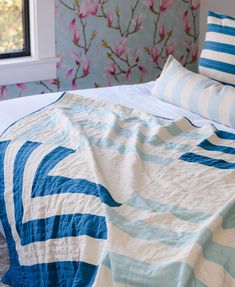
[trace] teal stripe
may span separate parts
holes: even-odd
[[[186,87],[191,79],[195,78],[195,74],[187,72],[187,73],[180,78],[179,79],[173,90],[174,96],[172,97],[173,103],[179,106],[185,106],[185,104],[181,102],[181,98],[183,89]],[[191,88],[190,86],[189,88]]]
[[[131,221],[127,219],[114,210],[115,209],[107,209],[108,217],[108,221],[121,230],[130,236],[136,238],[148,241],[156,241],[174,247],[182,247],[187,244],[191,243],[197,234],[198,233],[186,232],[177,232],[162,228],[156,227],[145,222],[141,220],[135,220]]]
[[[194,138],[196,139],[200,137],[199,130],[199,132],[191,131],[185,131],[183,130],[179,127],[177,125],[174,121],[172,121],[163,126],[167,129],[168,133],[172,135],[173,136],[179,136],[183,138],[183,137],[190,138]],[[185,120],[192,126],[190,127],[194,128],[192,124],[186,119]]]
[[[235,202],[229,204],[224,207],[220,214],[223,219],[222,227],[224,230],[229,229],[235,228]]]
[[[178,262],[169,263],[161,264],[151,264],[141,261],[122,255],[110,252],[106,257],[103,262],[103,264],[110,269],[112,269],[112,279],[117,283],[132,285],[138,287],[190,287],[207,287],[201,281],[197,279],[191,266],[187,264]]]
[[[235,28],[233,27],[220,25],[214,24],[208,24],[208,32],[213,32],[217,33],[231,36],[235,36]]]
[[[219,110],[221,106],[221,104],[224,98],[223,95],[225,95],[227,90],[228,89],[226,88],[231,89],[231,87],[229,88],[225,86],[224,87],[221,92],[218,92],[212,95],[209,99],[208,106],[208,110],[209,118],[213,119],[215,121],[219,122],[223,122],[222,118],[221,120],[220,117]],[[225,111],[228,112],[230,111]]]
[[[213,242],[213,232],[209,229],[205,227],[196,232],[177,232],[162,228],[155,227],[140,220],[131,221],[125,218],[111,208],[107,209],[108,220],[109,222],[127,234],[131,237],[138,239],[149,241],[153,241],[160,242],[169,246],[176,247],[181,247],[183,248],[189,245],[196,244],[200,245],[203,250],[203,255],[205,259],[214,263],[222,266],[231,276],[235,278],[235,248],[230,247],[226,246]]]
[[[206,220],[211,217],[211,214],[197,211],[191,210],[173,205],[169,205],[160,203],[153,200],[147,199],[142,197],[139,193],[135,192],[131,197],[126,204],[129,206],[134,207],[134,208],[146,211],[160,213],[171,213],[176,217],[182,220],[187,221],[194,223],[202,223]]]
[[[200,58],[200,62],[199,65],[210,69],[214,69],[215,70],[214,73],[216,73],[216,70],[219,71],[227,73],[233,75],[235,75],[235,66],[234,64],[230,64],[223,62],[222,61],[223,60],[222,57],[220,62],[219,60],[213,60],[206,58]],[[235,28],[234,29],[235,31]]]
[[[213,12],[214,11],[209,11],[208,14],[208,16],[214,17],[220,19],[229,19],[233,21],[235,21],[235,18],[230,16],[225,15]]]
[[[179,63],[175,63],[172,67],[172,65],[166,69],[164,69],[162,74],[160,77],[160,85],[157,86],[157,88],[158,98],[159,98],[164,101],[167,99],[165,99],[166,93],[166,88],[172,80],[177,74],[177,70],[180,68],[180,64]],[[170,61],[172,64],[172,59]]]
[[[175,160],[174,158],[164,157],[156,155],[148,154],[143,152],[139,149],[138,145],[134,146],[126,145],[121,143],[115,142],[109,138],[103,138],[89,137],[88,140],[91,144],[96,146],[102,149],[109,149],[114,150],[118,152],[123,155],[127,155],[131,153],[138,154],[139,157],[144,161],[165,166],[167,166]]]
[[[209,88],[209,87],[214,85],[216,83],[210,79],[203,79],[195,85],[194,85],[191,93],[189,97],[189,110],[190,110],[198,114],[200,114],[201,101],[199,101],[200,97],[200,96],[205,89]]]
[[[120,127],[118,123],[114,122],[111,124],[104,122],[95,122],[88,120],[81,120],[83,121],[79,121],[79,123],[82,127],[94,129],[102,132],[107,131],[111,131],[120,137],[124,137],[126,139],[135,138],[137,139],[135,140],[144,145],[148,145],[148,144],[154,147],[162,146],[166,149],[170,150],[174,149],[175,150],[184,152],[190,150],[191,146],[187,144],[177,143],[169,141],[166,141],[160,138],[156,133],[152,136],[148,136],[141,132],[140,127],[130,126],[130,130],[126,127]],[[178,133],[179,129],[176,130],[175,133]],[[153,134],[153,129],[152,132]]]
[[[218,52],[225,53],[233,55],[235,55],[235,45],[228,44],[224,43],[222,43],[211,41],[205,41],[204,48],[205,49],[214,51]]]

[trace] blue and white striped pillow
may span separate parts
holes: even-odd
[[[204,117],[230,127],[235,128],[235,88],[229,85],[224,85],[221,83],[208,78],[200,74],[193,73],[185,68],[170,55],[165,65],[160,77],[156,81],[151,93],[152,95],[164,101],[174,104],[198,114]]]
[[[235,85],[235,18],[228,16],[226,16],[216,13],[210,11],[208,15],[208,32],[206,33],[206,37],[204,47],[201,54],[199,65],[199,69],[200,73],[206,76],[211,78],[222,82],[228,84]]]

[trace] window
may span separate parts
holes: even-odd
[[[29,18],[29,0],[0,0],[0,59],[8,58],[12,58],[30,55],[30,41]]]
[[[21,37],[19,36],[22,40],[16,49],[21,49],[21,51],[7,48],[2,54],[10,54],[26,52],[27,48],[27,39],[29,40],[30,53],[16,57],[0,58],[0,86],[4,85],[29,82],[52,79],[56,78],[56,64],[59,60],[55,55],[55,5],[54,0],[20,0],[22,1],[14,0],[0,0],[1,5],[3,2],[12,3],[23,2],[23,11],[21,8],[21,18],[19,15],[19,24],[22,29]],[[29,35],[27,36],[27,25],[29,29]],[[18,43],[14,37],[13,42]],[[27,8],[29,17],[27,19]],[[2,21],[0,12],[0,22]],[[0,24],[0,34],[1,32],[1,22]],[[8,18],[13,17],[12,14]],[[29,25],[26,24],[28,20]]]

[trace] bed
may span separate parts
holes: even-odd
[[[2,216],[11,256],[11,268],[2,281],[14,286],[157,286],[235,286],[234,271],[234,158],[234,129],[207,119],[180,107],[160,100],[150,95],[155,82],[150,83],[48,94],[0,102],[1,126],[1,170],[5,171],[0,176],[5,185],[6,192]],[[211,157],[206,163],[192,157],[192,154],[204,158]],[[227,162],[231,162],[230,168],[223,168]],[[222,193],[227,195],[217,196]]]
[[[235,185],[235,89],[199,75],[191,74],[170,57],[159,80],[140,84],[46,94],[0,102],[0,204],[0,213],[10,252],[11,267],[2,282],[12,286],[31,287],[81,287],[85,286],[102,287],[158,286],[163,287],[235,287],[235,199],[234,195]],[[217,1],[205,0],[201,5],[201,31],[205,30],[205,19],[210,8],[230,13],[231,1]],[[200,52],[205,39],[204,31],[200,36]],[[221,19],[228,18],[211,13],[210,17]],[[0,233],[5,233],[0,223]]]

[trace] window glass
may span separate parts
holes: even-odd
[[[0,58],[16,57],[28,55],[30,54],[29,43],[29,21],[28,0],[0,0]]]

